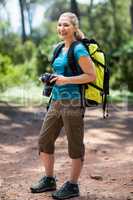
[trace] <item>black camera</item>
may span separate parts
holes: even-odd
[[[45,84],[44,90],[43,91],[43,95],[49,97],[51,93],[53,87],[56,81],[50,82],[53,78],[57,77],[55,74],[45,73],[41,75],[39,79],[40,80]]]

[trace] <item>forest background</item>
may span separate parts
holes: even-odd
[[[106,53],[108,66],[109,66],[111,74],[110,84],[111,88],[111,101],[122,101],[126,99],[129,102],[133,102],[133,0],[104,0],[100,1],[92,0],[88,1],[64,0],[17,0],[18,10],[20,17],[20,25],[17,31],[13,30],[11,17],[9,14],[9,7],[7,6],[10,0],[0,0],[0,101],[9,103],[13,103],[26,106],[35,105],[41,105],[48,100],[42,96],[43,85],[38,79],[41,74],[47,71],[51,72],[50,59],[54,45],[59,42],[56,30],[57,21],[60,14],[66,11],[71,11],[77,14],[80,21],[80,26],[82,30],[88,38],[93,38],[97,40],[102,48]],[[43,14],[42,22],[38,22],[38,25],[34,26],[34,20],[37,23],[38,18],[35,19],[35,14],[38,7],[41,7]]]

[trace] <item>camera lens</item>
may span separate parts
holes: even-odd
[[[51,80],[56,77],[54,74],[47,73],[43,74],[40,78],[40,79],[44,84],[45,82],[45,86],[43,91],[43,95],[49,97],[52,91],[53,85],[54,85],[56,81],[50,83],[50,79]]]
[[[43,91],[43,95],[49,97],[52,91],[52,89],[53,87],[49,85],[45,85],[45,87]]]

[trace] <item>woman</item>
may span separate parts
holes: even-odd
[[[83,141],[84,131],[83,114],[81,106],[81,94],[79,85],[82,84],[94,81],[96,77],[95,78],[95,73],[91,59],[87,51],[84,46],[80,43],[75,47],[74,52],[76,60],[78,64],[78,70],[82,71],[81,75],[73,76],[73,75],[68,64],[67,53],[70,46],[74,41],[81,39],[85,36],[83,34],[79,28],[79,23],[77,18],[75,14],[69,12],[67,13],[63,13],[59,18],[57,26],[57,31],[61,40],[63,40],[64,44],[65,44],[60,53],[53,63],[53,68],[58,77],[52,79],[51,81],[57,81],[52,91],[52,101],[49,109],[45,117],[40,134],[39,141],[39,151],[41,159],[43,162],[46,174],[38,183],[31,187],[31,192],[36,193],[54,190],[56,189],[56,181],[54,177],[54,144],[59,134],[62,127],[64,126],[68,141],[68,150],[72,163],[70,177],[68,181],[64,183],[62,187],[53,193],[52,196],[55,199],[64,199],[79,196],[78,179],[80,175],[81,169],[83,164],[84,152],[84,145]]]

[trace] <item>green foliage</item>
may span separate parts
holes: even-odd
[[[26,62],[24,61],[28,61],[34,56],[35,50],[35,44],[31,41],[29,40],[24,43],[25,44],[22,44],[20,38],[15,34],[10,34],[5,37],[1,37],[0,40],[0,45],[1,53],[4,55],[8,55],[11,59],[14,64],[20,64]]]
[[[0,89],[3,90],[8,86],[11,84],[11,79],[10,81],[9,77],[13,72],[12,64],[11,61],[10,57],[6,56],[2,56],[0,53]]]
[[[69,10],[70,12],[70,7],[67,0],[55,0],[57,1],[53,1],[53,2],[49,8],[48,9],[46,13],[46,17],[51,20],[53,21],[58,20],[59,17],[61,13],[65,12]]]
[[[112,53],[112,66],[114,66],[113,71],[112,69],[112,74],[113,74],[111,78],[112,87],[115,88],[121,87],[119,86],[122,84],[126,84],[129,90],[132,91],[133,91],[133,70],[132,65],[133,67],[133,61],[132,57],[133,53],[133,40],[131,39],[121,46],[122,47],[118,49]],[[116,64],[117,62],[117,66]]]
[[[38,48],[38,50],[36,56],[36,61],[37,71],[38,75],[40,75],[46,71],[47,71],[48,66],[49,68],[49,63],[47,55],[42,47]]]
[[[55,31],[55,23],[53,23],[53,26],[52,26],[54,30],[54,32],[50,30],[50,28],[48,28],[50,34],[50,32],[54,34],[53,35],[52,34],[50,38],[48,34],[46,34],[44,39],[43,39],[41,44],[39,46],[37,50],[36,57],[36,61],[37,71],[38,75],[39,75],[47,71],[48,72],[52,72],[52,69],[50,65],[50,61],[52,57],[53,53],[54,45],[58,42],[57,33]]]
[[[3,38],[2,36],[0,39],[0,47],[1,51],[0,58],[0,90],[4,90],[8,88],[16,85],[20,85],[26,82],[29,82],[30,79],[35,80],[36,80],[36,75],[35,58],[35,54],[36,50],[35,45],[32,41],[26,41],[23,45],[21,42],[20,38],[15,34],[10,34]]]
[[[30,35],[26,38],[30,38],[23,44],[22,44],[20,35],[16,33],[11,32],[11,28],[9,22],[5,22],[4,20],[0,22],[0,89],[4,90],[8,87],[11,87],[15,85],[19,85],[29,81],[36,81],[38,84],[38,76],[46,71],[51,71],[50,60],[52,56],[54,45],[59,41],[56,29],[57,21],[58,17],[62,12],[70,10],[70,1],[57,0],[55,1],[51,0],[47,1],[38,0],[40,1],[31,1],[31,4],[34,5],[31,10],[35,11],[36,6],[44,3],[45,7],[45,18],[40,26],[41,27],[34,28],[34,30],[32,26],[32,36]],[[88,38],[93,38],[97,40],[102,48],[106,52],[108,64],[110,68],[111,72],[111,87],[115,89],[119,89],[121,85],[125,84],[130,91],[133,91],[133,62],[132,58],[133,52],[133,41],[131,33],[131,25],[129,12],[129,8],[131,0],[124,0],[126,1],[118,0],[107,0],[96,4],[90,5],[86,5],[82,4],[78,6],[81,14],[80,19],[81,28],[82,30]]]
[[[19,36],[15,35],[17,34],[11,33],[3,37],[2,35],[0,38],[0,46],[1,54],[6,55],[8,55],[13,61],[14,54],[14,50],[15,48],[20,42]]]
[[[25,84],[23,83],[27,82],[31,82],[33,79],[37,81],[36,78],[36,69],[34,63],[34,61],[28,62],[24,64],[13,66],[12,62],[11,64],[11,59],[7,56],[2,56],[0,53],[0,90],[4,91],[6,89],[13,86]]]
[[[26,61],[32,60],[30,59],[34,56],[35,50],[35,46],[33,42],[29,40],[30,41],[27,41],[23,44],[19,43],[19,44],[15,46],[13,57],[14,63],[17,64],[24,63]]]
[[[9,35],[10,30],[10,26],[9,22],[2,20],[4,21],[0,21],[0,36],[5,37],[8,33]]]

